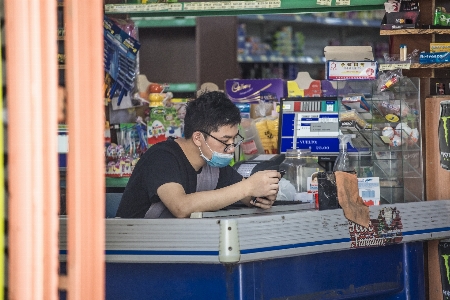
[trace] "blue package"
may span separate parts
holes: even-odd
[[[419,58],[419,62],[420,64],[424,64],[443,63],[450,62],[450,52],[436,52],[432,53],[428,52],[421,52]]]
[[[250,104],[248,103],[235,103],[235,104],[239,109],[241,113],[250,113]]]

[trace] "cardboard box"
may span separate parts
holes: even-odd
[[[450,62],[450,52],[436,52],[432,53],[422,52],[419,55],[419,63],[422,64],[445,63]]]
[[[326,76],[328,80],[373,80],[377,78],[378,70],[378,63],[374,59],[371,46],[328,46],[323,49],[327,61]]]
[[[431,53],[440,52],[450,52],[450,43],[430,43],[430,51]]]
[[[321,97],[322,95],[321,84],[321,80],[315,80],[311,78],[309,72],[299,72],[295,80],[289,81],[287,82],[288,90],[288,97],[295,97],[299,96],[304,97]]]

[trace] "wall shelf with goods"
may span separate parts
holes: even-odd
[[[450,35],[450,27],[428,28],[433,23],[435,11],[437,7],[445,7],[448,12],[450,8],[448,1],[440,0],[418,0],[420,7],[420,20],[417,28],[389,30],[380,30],[380,35],[386,36],[390,36],[391,51],[395,54],[395,49],[399,49],[400,45],[405,44],[411,51],[416,48],[420,52],[430,52],[430,43],[446,43],[450,42],[449,33]],[[430,64],[420,64],[416,63],[411,65],[410,70],[404,70],[404,75],[411,77],[431,78],[448,77],[448,68],[450,67],[449,63]],[[421,80],[422,92],[421,98],[423,102],[430,88],[430,80]]]
[[[256,15],[242,15],[238,16],[239,22],[259,22],[263,21],[272,22],[299,23],[324,25],[331,26],[347,26],[380,28],[380,20],[351,19],[336,17],[330,17],[323,14],[319,15],[309,14],[293,14],[271,15],[262,15],[258,14]]]
[[[368,13],[382,9],[384,1],[352,1],[349,6],[342,2],[333,0],[330,6],[318,5],[316,0],[299,1],[293,0],[263,1],[210,1],[173,3],[119,4],[117,0],[110,0],[105,3],[105,14],[124,14],[136,21],[136,25],[141,28],[140,37],[142,44],[140,56],[140,72],[148,77],[152,81],[173,83],[186,82],[196,82],[198,87],[205,82],[214,82],[221,88],[225,79],[240,77],[244,78],[249,76],[243,76],[242,67],[246,68],[248,64],[261,64],[266,69],[264,58],[257,54],[231,57],[231,51],[236,41],[223,43],[219,37],[230,37],[230,32],[237,23],[245,20],[251,23],[260,22],[268,23],[291,22],[313,27],[318,24],[340,28],[356,27],[374,28],[380,24],[378,20],[341,18],[326,15],[320,16],[304,14],[310,12],[347,11],[352,10]],[[311,50],[312,54],[296,55],[273,55],[268,59],[268,63],[276,64],[275,69],[284,70],[291,68],[291,74],[297,74],[298,69],[293,70],[293,66],[303,65],[313,74],[317,72],[319,77],[323,73],[319,66],[323,60],[323,48],[326,43],[317,47],[313,43]],[[350,39],[355,38],[343,33],[344,28],[329,34],[339,37],[341,43],[344,36]],[[169,68],[163,69],[161,61],[166,65],[184,66],[175,72]],[[201,37],[207,32],[206,26],[217,29],[206,38]],[[220,75],[209,70],[210,65],[216,65],[221,70]],[[323,33],[319,30],[316,35],[318,40],[322,39]],[[199,16],[215,16],[214,18],[194,18]],[[303,13],[294,15],[284,15],[289,13]],[[216,16],[239,16],[229,18]],[[207,43],[216,44],[215,48]],[[153,69],[158,72],[150,73]],[[209,26],[215,22],[216,26]],[[324,38],[327,42],[330,37]],[[156,53],[151,56],[147,53]],[[233,37],[237,34],[232,32]],[[273,75],[268,72],[267,76]],[[283,75],[281,77],[290,78]]]
[[[374,57],[378,60],[382,60],[384,56],[389,50],[389,38],[379,35],[380,24],[384,14],[384,10],[374,10],[376,11],[319,13],[311,14],[257,15],[244,15],[238,16],[239,26],[237,34],[238,43],[237,60],[240,66],[242,78],[282,78],[290,80],[295,79],[296,75],[301,71],[309,72],[314,79],[324,79],[325,60],[323,51],[326,46],[333,45],[371,45],[374,50]],[[364,30],[365,34],[361,36],[360,31]]]
[[[291,56],[269,55],[248,55],[238,54],[237,59],[238,63],[288,63],[311,64],[321,64],[325,63],[325,57],[296,56]]]

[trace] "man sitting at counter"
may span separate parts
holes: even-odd
[[[129,180],[116,213],[116,217],[127,218],[187,218],[194,212],[216,211],[234,203],[240,201],[250,207],[270,208],[276,199],[280,174],[274,170],[268,170],[257,172],[245,180],[240,174],[229,165],[236,147],[242,143],[243,139],[238,130],[238,126],[241,121],[240,111],[227,97],[225,93],[216,91],[204,93],[194,100],[187,104],[184,129],[184,138],[170,138],[166,141],[158,143],[149,148],[138,162]]]

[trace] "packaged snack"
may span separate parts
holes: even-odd
[[[382,101],[378,102],[378,106],[377,107],[378,109],[386,119],[390,122],[398,122],[400,119],[400,117],[406,117],[410,112],[411,111],[408,104],[404,101],[400,100],[385,100],[387,101]]]
[[[385,91],[393,86],[403,77],[401,69],[394,69],[396,70],[391,70],[384,72],[379,75],[378,84],[379,90],[381,91]]]
[[[344,96],[342,100],[342,103],[346,109],[354,109],[358,112],[368,112],[370,111],[370,107],[369,103],[365,100],[365,98],[363,94],[349,94],[345,96]]]
[[[259,134],[262,145],[266,154],[276,154],[278,150],[278,118],[264,117],[262,118],[256,119],[255,125]]]
[[[340,113],[339,117],[340,121],[355,121],[361,129],[365,129],[368,128],[369,124],[364,120],[356,110],[352,109],[347,111],[341,112]]]

